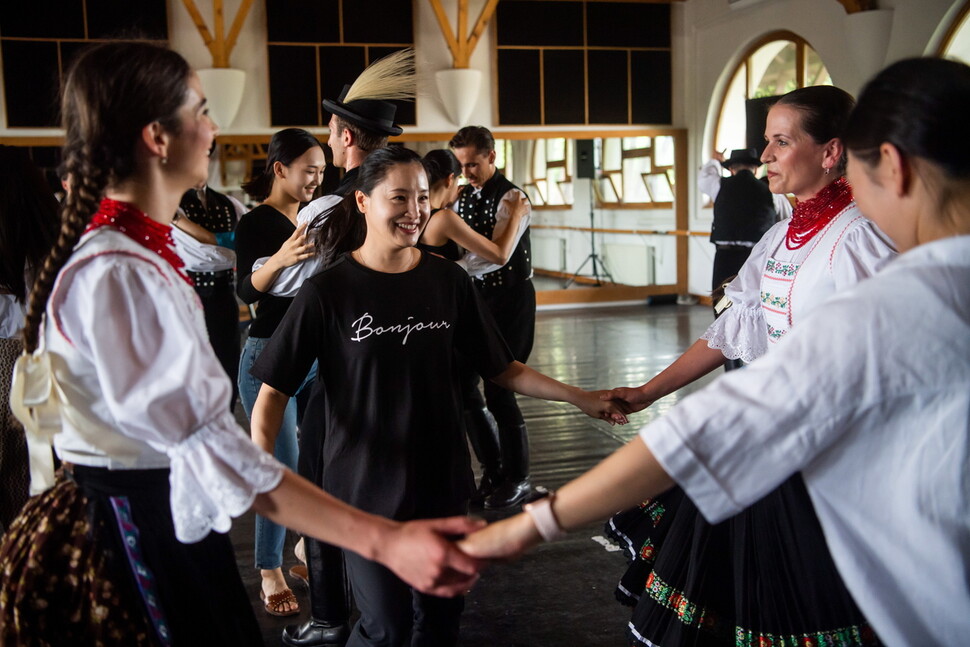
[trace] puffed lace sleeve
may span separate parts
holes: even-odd
[[[740,270],[736,278],[725,288],[725,295],[731,300],[731,306],[722,312],[700,338],[707,340],[710,348],[721,350],[727,359],[740,359],[746,363],[750,363],[767,352],[768,347],[767,326],[760,301],[761,281],[771,243],[788,225],[782,221],[771,228],[753,248],[749,257]]]
[[[144,443],[170,457],[171,504],[177,539],[187,543],[201,540],[212,530],[228,532],[232,519],[250,508],[257,494],[272,490],[280,483],[285,467],[252,443],[229,410],[232,389],[207,340],[201,310],[193,290],[172,272],[139,258],[109,254],[93,258],[77,271],[64,295],[51,305],[59,331],[95,371],[103,418],[119,433]]]
[[[898,255],[893,244],[883,232],[877,228],[875,224],[860,215],[859,217],[845,233],[832,255],[831,270],[836,292],[851,286],[877,273]]]

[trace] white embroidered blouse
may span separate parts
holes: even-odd
[[[768,231],[754,248],[736,278],[724,291],[732,303],[702,336],[711,348],[720,349],[728,359],[741,359],[748,364],[763,355],[789,331],[793,324],[834,294],[874,274],[897,255],[892,244],[871,222],[864,218],[855,203],[851,203],[812,239],[799,249],[789,250],[784,243],[789,221],[779,222]]]
[[[194,290],[166,261],[113,229],[100,228],[84,236],[53,287],[43,334],[54,372],[64,394],[84,424],[63,420],[63,430],[53,438],[60,459],[82,465],[122,469],[171,468],[171,504],[177,538],[185,543],[201,540],[212,530],[227,532],[233,518],[249,509],[256,495],[276,488],[286,468],[253,444],[227,408],[232,387],[209,345],[201,306]]]

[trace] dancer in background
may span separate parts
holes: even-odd
[[[892,646],[962,644],[970,631],[970,594],[966,575],[970,567],[970,492],[966,486],[970,465],[967,430],[970,425],[970,261],[970,162],[964,146],[970,138],[970,67],[941,59],[913,59],[897,62],[876,76],[863,90],[843,136],[849,155],[848,173],[860,210],[892,238],[902,255],[875,276],[844,291],[806,316],[774,351],[740,371],[732,371],[684,401],[604,462],[521,515],[491,526],[460,543],[464,550],[481,557],[508,558],[538,543],[680,484],[712,523],[729,518],[794,477],[808,490],[837,569],[874,631],[835,636],[832,629],[788,638],[737,634],[728,639],[731,645],[786,644],[812,645],[882,643]],[[681,613],[674,623],[716,621],[709,608],[696,606],[653,578],[649,595],[667,594]],[[813,615],[816,610],[800,607],[791,610],[797,617]],[[715,633],[698,633],[700,644],[712,644]]]
[[[42,173],[30,159],[26,149],[0,145],[0,536],[4,532],[28,499],[29,481],[27,446],[23,428],[10,411],[8,404],[14,363],[22,350],[20,332],[23,324],[25,303],[34,278],[57,237],[58,204]]]
[[[268,148],[266,165],[260,175],[243,185],[243,189],[260,204],[241,218],[236,230],[236,247],[239,267],[237,293],[244,302],[256,304],[255,312],[239,362],[238,379],[240,398],[247,416],[251,417],[261,382],[250,374],[251,368],[267,344],[293,300],[268,294],[268,287],[279,271],[298,262],[310,253],[302,241],[303,227],[297,227],[297,215],[300,205],[310,200],[321,180],[326,163],[321,143],[307,130],[288,128],[275,133]],[[287,584],[282,571],[285,529],[262,516],[257,516],[255,533],[255,561],[262,578],[262,595],[266,600],[264,607],[270,615],[287,616],[300,612],[297,598]],[[297,469],[298,453],[297,428],[301,414],[295,398],[288,406],[276,443],[262,447],[291,469]],[[315,370],[311,365],[301,377],[302,386],[298,392],[308,397]],[[255,258],[269,256],[268,261],[258,270],[249,272]]]
[[[479,376],[469,372],[463,376],[463,393],[467,433],[482,450],[480,458],[499,456],[499,461],[485,464],[477,496],[484,499],[485,508],[502,509],[512,507],[538,495],[529,479],[529,445],[527,428],[513,393],[488,380],[484,381],[484,401],[479,390]],[[475,264],[466,260],[466,268],[475,279],[475,285],[497,323],[516,360],[526,363],[533,347],[535,328],[535,289],[532,282],[531,245],[529,231],[527,227],[520,236],[510,260],[500,267],[479,258]],[[468,126],[458,131],[448,144],[461,164],[463,174],[469,183],[460,192],[456,211],[476,232],[492,240],[509,217],[515,200],[524,193],[496,169],[494,138],[489,130],[480,126]]]
[[[234,238],[237,222],[248,209],[234,197],[215,191],[204,182],[187,191],[181,198],[173,223],[173,237],[180,255],[186,263],[186,269],[202,302],[210,343],[235,388],[229,404],[231,411],[236,403],[240,347],[239,307],[236,300],[234,271],[236,263]]]
[[[476,232],[449,207],[455,203],[461,190],[458,180],[461,175],[461,166],[454,154],[445,148],[429,151],[422,160],[429,175],[431,215],[418,244],[419,248],[465,266],[461,261],[466,252],[501,267],[508,262],[523,231],[528,227],[531,211],[527,197],[520,192],[513,198],[508,221],[496,229],[493,240]]]
[[[66,133],[64,161],[71,183],[58,240],[43,266],[30,296],[24,333],[25,354],[17,363],[13,403],[38,450],[52,439],[65,469],[52,487],[28,502],[0,544],[0,644],[206,645],[261,645],[260,632],[243,587],[228,535],[232,517],[251,509],[299,532],[352,549],[385,564],[420,590],[439,595],[461,594],[474,582],[476,565],[442,537],[465,533],[480,525],[464,518],[403,524],[356,510],[313,487],[252,443],[225,406],[232,387],[209,346],[201,308],[173,247],[169,226],[183,192],[205,179],[215,127],[207,114],[201,83],[183,58],[170,50],[137,41],[103,43],[80,53],[66,79],[61,110]],[[37,465],[35,486],[54,478],[50,466]]]

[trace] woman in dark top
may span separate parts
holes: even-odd
[[[462,424],[462,411],[455,358],[458,352],[480,373],[510,389],[532,396],[573,403],[590,416],[614,422],[626,422],[612,402],[598,401],[596,395],[551,379],[514,360],[467,274],[453,264],[414,247],[430,211],[427,175],[417,154],[402,147],[388,147],[372,152],[360,168],[357,190],[329,214],[317,237],[327,268],[305,282],[262,356],[251,370],[264,382],[251,418],[256,441],[267,444],[275,438],[283,412],[309,366],[316,359],[319,365],[313,397],[304,419],[304,432],[327,437],[322,449],[324,489],[340,499],[391,519],[421,519],[449,511],[465,511],[474,484]],[[417,593],[385,567],[346,552],[347,568],[361,616],[348,645],[456,645],[463,598],[443,599]],[[310,429],[310,425],[326,427],[325,434]]]
[[[256,303],[256,313],[240,358],[238,383],[241,402],[250,417],[261,383],[250,374],[250,369],[282,319],[293,299],[266,294],[277,273],[282,269],[312,255],[311,246],[305,242],[304,227],[296,227],[299,204],[309,201],[320,182],[325,165],[324,153],[320,142],[306,130],[292,128],[280,131],[272,137],[263,173],[243,186],[244,191],[262,203],[241,218],[235,230],[238,274],[237,293],[246,304]],[[265,610],[272,615],[294,615],[300,611],[296,599],[286,583],[281,569],[285,528],[257,515],[255,546],[255,566],[262,571],[262,597],[266,598]],[[295,399],[287,407],[276,443],[262,447],[293,470],[297,468],[297,405]],[[259,270],[251,271],[254,260],[267,256],[271,257]],[[301,382],[309,387],[314,374],[301,374]]]
[[[458,178],[461,174],[461,166],[452,152],[446,149],[436,149],[426,154],[423,160],[428,176],[430,191],[429,195],[431,208],[430,217],[417,245],[421,249],[453,261],[459,260],[466,250],[500,266],[507,263],[516,245],[521,221],[528,208],[528,202],[520,196],[519,201],[515,204],[507,226],[503,228],[497,228],[494,241],[473,230],[459,215],[448,207],[456,201],[459,190]]]

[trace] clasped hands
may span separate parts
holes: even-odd
[[[521,513],[486,526],[486,521],[469,517],[457,517],[409,522],[399,526],[399,532],[412,540],[413,544],[402,543],[397,567],[391,566],[392,570],[419,590],[433,595],[451,597],[467,593],[477,581],[481,571],[490,561],[504,561],[514,558],[543,541],[532,520],[527,514]],[[610,403],[609,411],[586,412],[594,417],[621,424],[626,422],[625,413],[641,410],[650,404],[638,388],[623,388],[588,393],[600,401]]]

